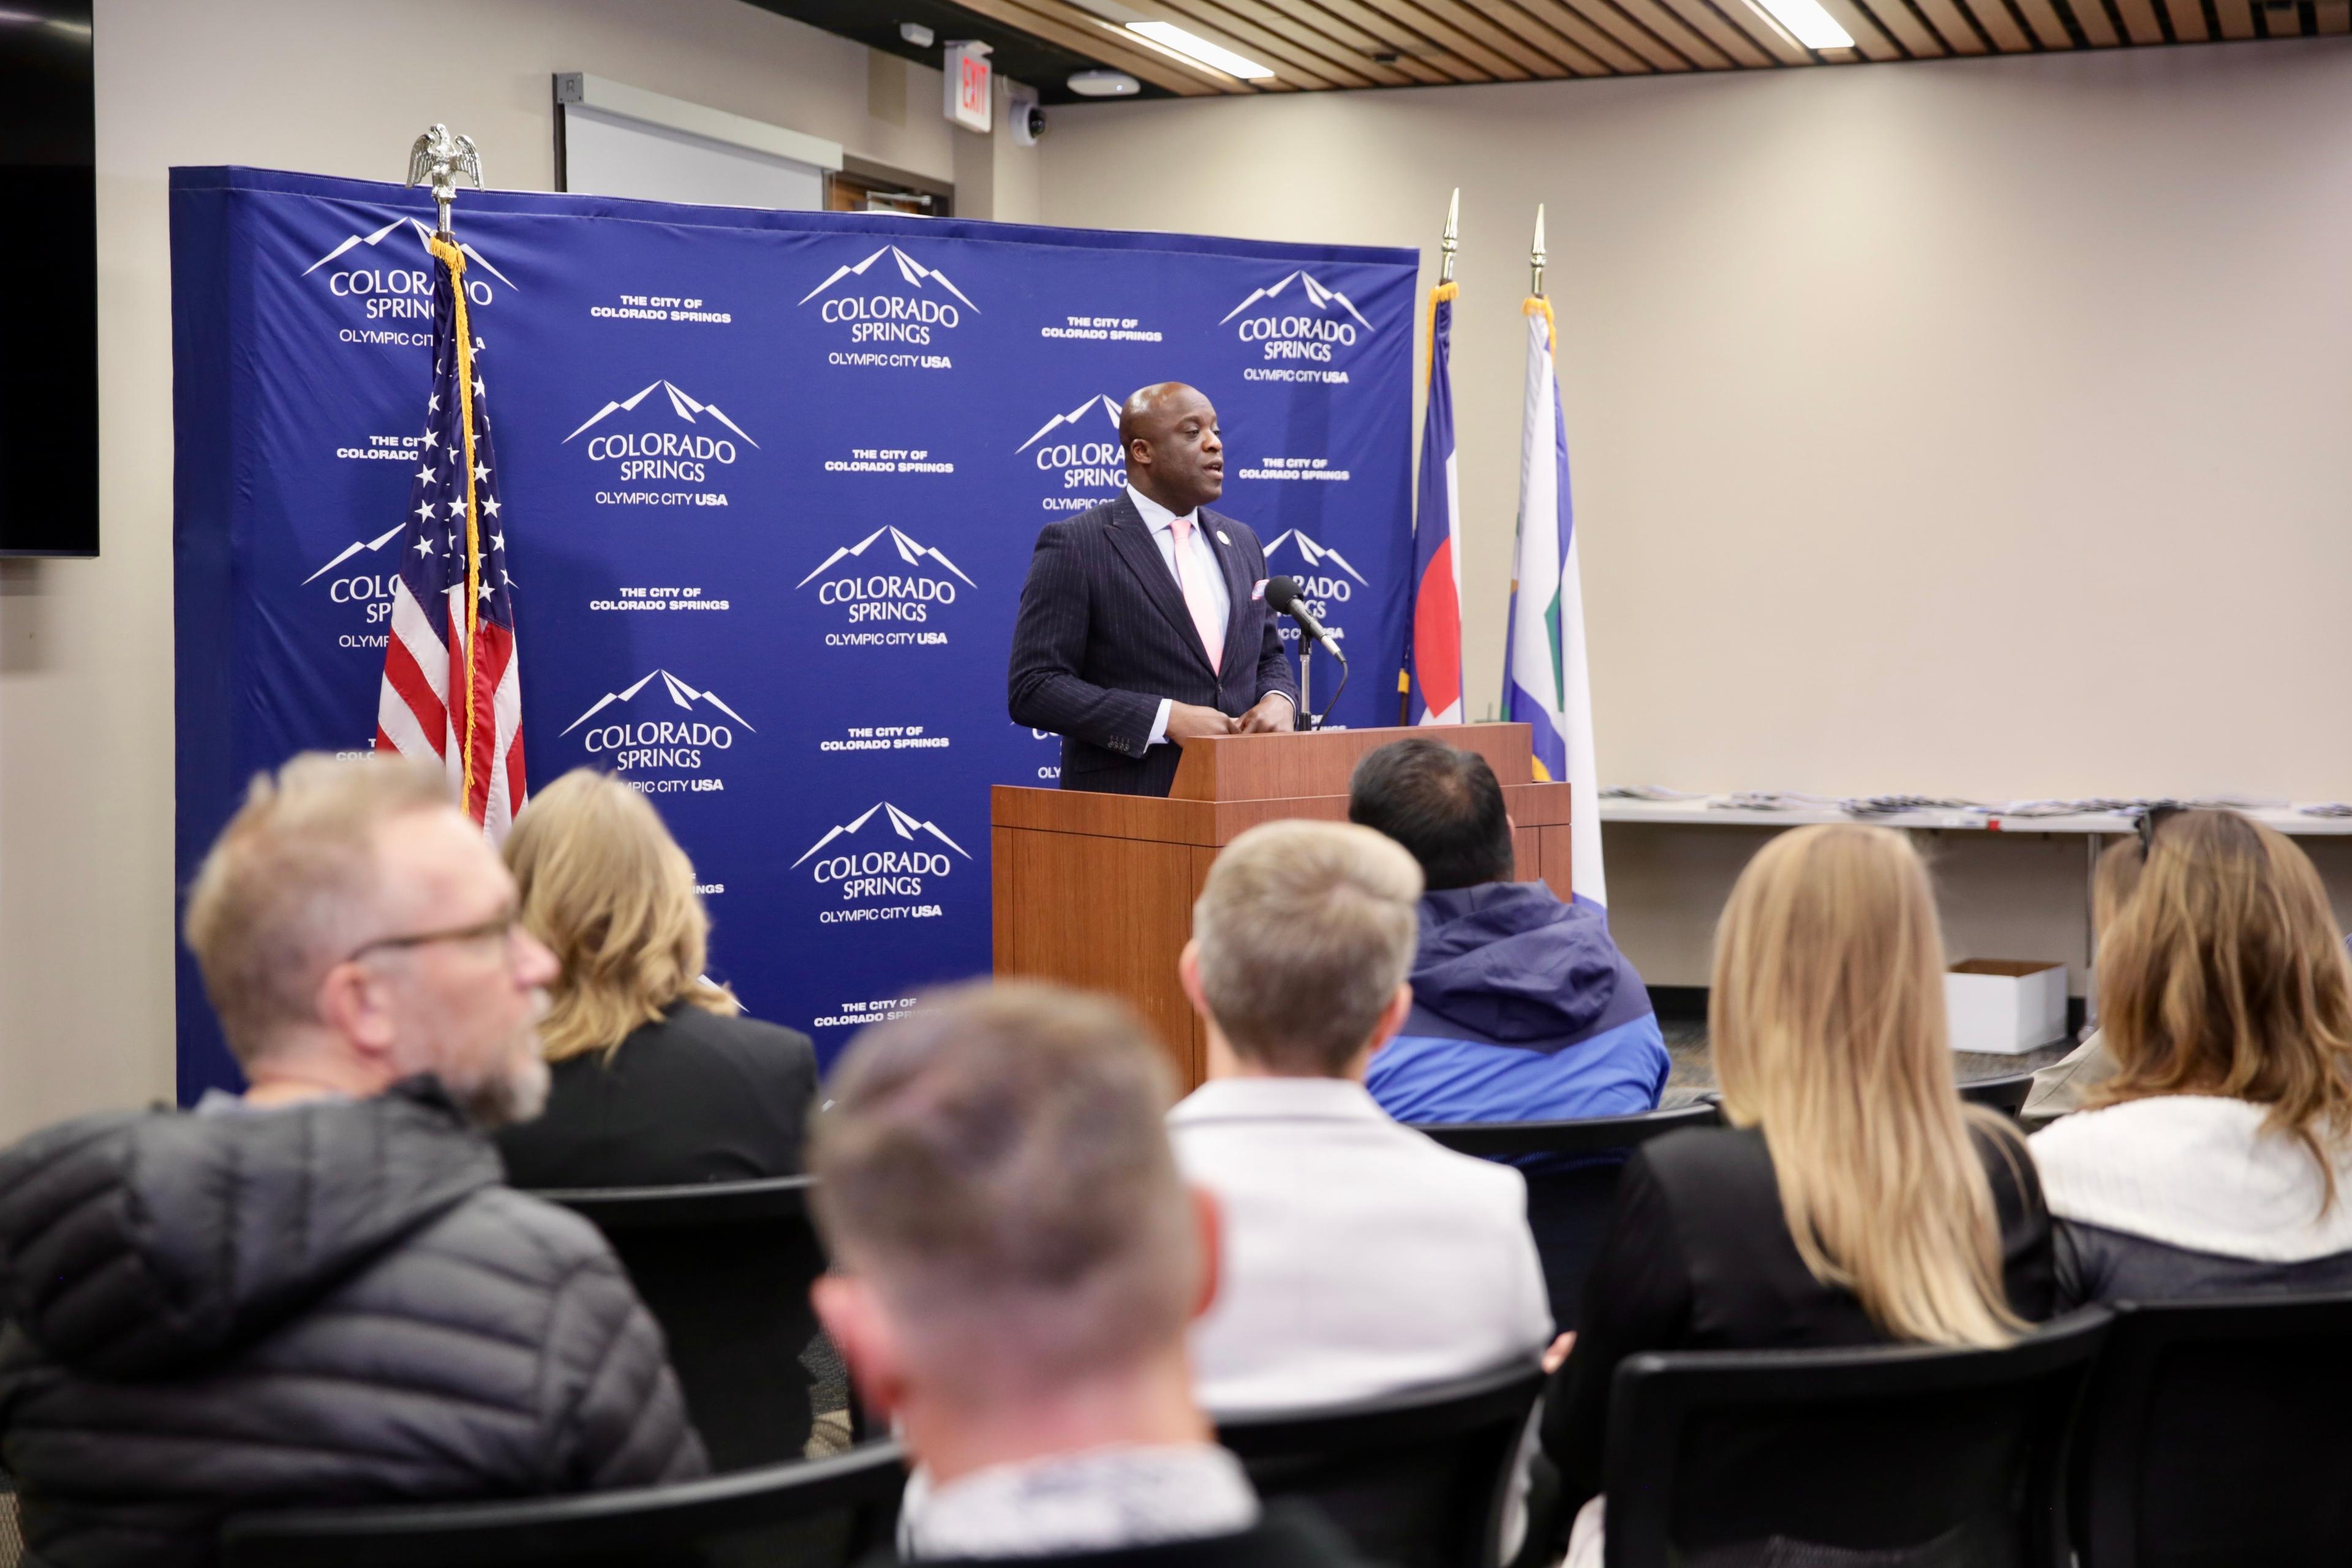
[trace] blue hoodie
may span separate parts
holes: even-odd
[[[1655,1108],[1671,1067],[1642,977],[1614,947],[1602,910],[1562,901],[1541,882],[1495,882],[1429,893],[1421,900],[1419,945],[1412,973],[1413,1007],[1400,1034],[1373,1056],[1367,1084],[1375,1100],[1398,1121],[1423,1123],[1566,1120],[1643,1112]]]

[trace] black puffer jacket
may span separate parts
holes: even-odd
[[[537,1494],[649,1483],[700,1474],[706,1467],[654,1324],[602,1238],[583,1219],[503,1186],[497,1157],[427,1079],[375,1097],[239,1115],[108,1114],[59,1124],[0,1154],[0,1450],[17,1480],[30,1561],[59,1568],[209,1563],[222,1517],[244,1509]]]

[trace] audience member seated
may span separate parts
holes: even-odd
[[[1543,1278],[1526,1215],[1526,1183],[1517,1169],[1451,1152],[1389,1119],[1362,1086],[1367,1062],[1407,1015],[1420,875],[1408,854],[1374,832],[1339,824],[1284,820],[1250,829],[1218,856],[1194,911],[1194,935],[1179,962],[1184,988],[1206,1023],[1208,1080],[1173,1110],[1169,1123],[1184,1173],[1216,1196],[1223,1220],[1223,1290],[1192,1336],[1196,1389],[1217,1415],[1312,1408],[1424,1385],[1539,1355],[1553,1336]]]
[[[19,1485],[28,1547],[49,1568],[205,1564],[230,1510],[581,1491],[689,1477],[705,1468],[656,1328],[599,1235],[583,1220],[505,1187],[485,1129],[536,1111],[547,1086],[535,1030],[555,962],[520,925],[511,880],[434,766],[305,756],[257,783],[200,868],[187,899],[186,936],[248,1088],[241,1099],[215,1089],[194,1112],[91,1115],[30,1136],[0,1157],[0,1451]]]
[[[872,1410],[898,1426],[915,1465],[899,1525],[902,1560],[1284,1568],[1352,1563],[1350,1548],[1318,1518],[1261,1506],[1238,1461],[1218,1446],[1189,1388],[1184,1327],[1216,1292],[1215,1209],[1181,1186],[1161,1123],[1170,1074],[1137,1017],[1116,1003],[1026,984],[951,991],[861,1035],[837,1070],[812,1144],[819,1216],[838,1269],[817,1283],[816,1306]]]
[[[2101,1032],[2094,1031],[2066,1056],[2034,1073],[2032,1088],[2019,1114],[2030,1127],[2082,1110],[2115,1075],[2115,1061]],[[2092,921],[2095,948],[2102,944],[2116,916],[2137,885],[2147,852],[2138,838],[2126,838],[2106,847],[2096,863],[2093,882]]]
[[[692,865],[645,796],[607,775],[579,768],[538,794],[518,819],[505,847],[527,930],[553,952],[561,966],[541,1036],[553,1081],[544,1114],[499,1135],[509,1182],[531,1189],[662,1185],[797,1174],[816,1072],[813,1046],[805,1035],[744,1017],[733,994],[702,977],[709,926]]]
[[[1544,1445],[1559,1467],[1568,1502],[1594,1497],[1601,1484],[1612,1377],[1626,1356],[1648,1351],[1846,1346],[1891,1342],[1957,1346],[1997,1346],[2051,1312],[2053,1293],[2051,1222],[2023,1143],[1995,1111],[1965,1106],[1957,1095],[1946,1031],[1943,939],[1924,868],[1907,838],[1885,828],[1843,825],[1798,828],[1769,843],[1739,877],[1718,927],[1708,1026],[1727,1127],[1675,1133],[1645,1144],[1628,1160],[1611,1226],[1589,1279],[1580,1330],[1545,1413]],[[1569,1563],[1601,1562],[1598,1499],[1579,1514]]]
[[[1411,973],[1412,1006],[1400,1031],[1372,1059],[1367,1080],[1371,1095],[1394,1119],[1415,1123],[1568,1120],[1637,1113],[1656,1108],[1671,1066],[1643,981],[1611,940],[1605,913],[1595,905],[1564,902],[1542,882],[1516,882],[1514,837],[1500,786],[1482,756],[1417,737],[1381,748],[1361,760],[1351,779],[1349,817],[1398,841],[1420,863],[1427,890],[1420,902],[1418,951]]]
[[[2138,886],[2101,943],[2096,964],[2103,1033],[2116,1069],[2088,1107],[2036,1133],[2032,1145],[2058,1227],[2060,1302],[2141,1300],[2264,1289],[2352,1289],[2352,978],[2318,875],[2300,847],[2273,830],[2229,811],[2190,811],[2174,816],[2154,834]]]

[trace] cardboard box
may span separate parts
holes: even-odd
[[[1953,965],[1947,975],[1946,996],[1950,1046],[1957,1051],[2008,1055],[2023,1054],[2066,1038],[2067,969],[2064,964],[2040,962],[1973,959]]]

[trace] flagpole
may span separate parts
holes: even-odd
[[[1430,365],[1435,355],[1435,318],[1439,300],[1453,298],[1459,226],[1459,187],[1454,187],[1451,194],[1446,219],[1441,236],[1441,276],[1431,298],[1428,355],[1424,362],[1423,383],[1429,382]],[[1398,723],[1401,727],[1410,725],[1412,706],[1411,637],[1408,634],[1408,662],[1400,668],[1398,685],[1399,710]]]
[[[1546,265],[1545,205],[1539,202],[1537,215],[1530,257],[1532,276],[1531,295],[1537,299],[1545,299],[1544,272]]]
[[[479,468],[475,447],[472,342],[464,276],[464,256],[452,233],[452,210],[460,177],[479,190],[483,184],[479,154],[472,140],[436,122],[415,140],[411,148],[408,185],[428,183],[436,205],[437,229],[426,247],[448,269],[452,287],[453,337],[464,456],[464,531],[467,565],[462,668],[452,668],[453,684],[463,681],[463,725],[455,737],[462,749],[460,806],[473,816],[478,718],[483,704],[477,688],[481,597],[479,515],[476,488]],[[485,788],[495,762],[484,771]]]

